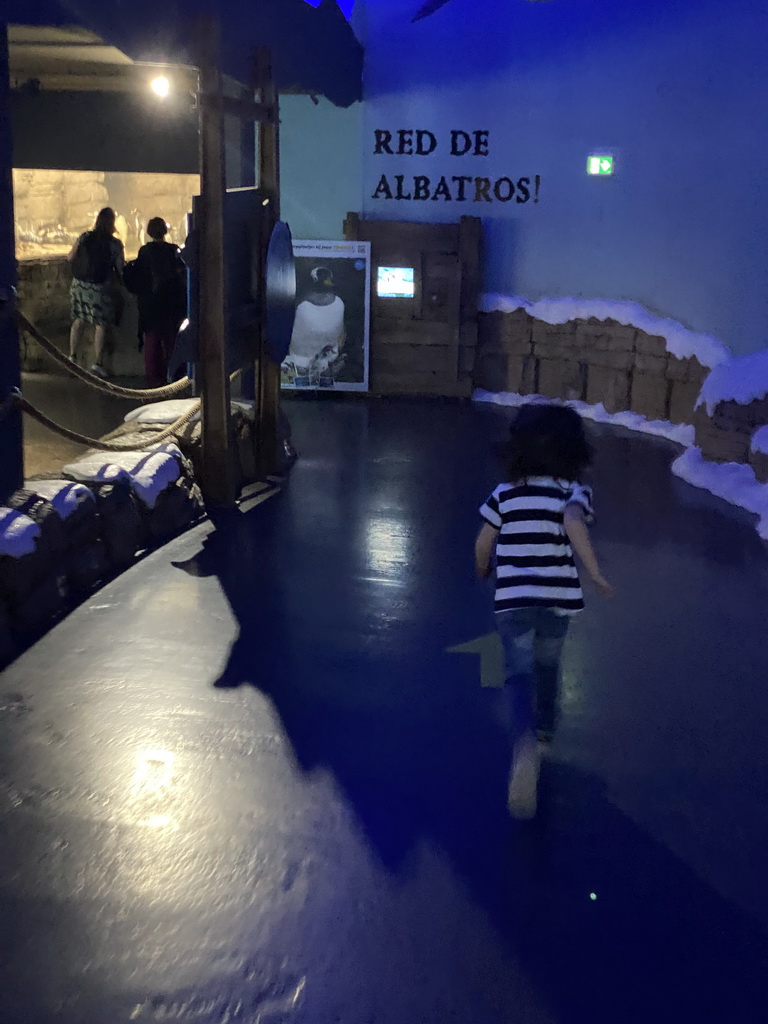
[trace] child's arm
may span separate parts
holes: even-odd
[[[499,530],[487,523],[484,523],[477,537],[475,544],[475,560],[476,572],[479,578],[486,579],[491,573],[491,557],[497,538]]]
[[[566,533],[576,554],[584,565],[590,577],[602,594],[608,597],[613,596],[614,592],[612,585],[606,580],[602,573],[590,539],[584,509],[580,504],[571,503],[566,506],[564,518]]]

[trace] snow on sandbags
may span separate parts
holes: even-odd
[[[232,401],[231,431],[238,477],[237,483],[239,487],[259,479],[259,468],[256,462],[256,446],[255,403],[239,399]],[[110,436],[117,437],[122,441],[140,431],[146,436],[165,429],[191,408],[196,400],[186,399],[157,403],[134,410],[126,416],[123,425]],[[202,459],[202,431],[199,413],[176,431],[174,437],[185,458],[189,461],[193,472],[201,474],[203,470]]]
[[[240,487],[259,478],[259,469],[256,463],[255,419],[256,413],[256,402],[243,399],[233,399],[231,403],[232,416],[231,427]],[[175,399],[138,407],[125,416],[122,428],[115,432],[115,436],[134,431],[162,431],[190,411],[199,400],[192,399]],[[202,439],[200,415],[199,411],[176,432],[175,438],[182,451],[197,473],[202,473]]]
[[[191,524],[203,511],[201,494],[192,477],[188,464],[176,444],[159,444],[142,451],[122,452],[91,452],[80,460],[65,467],[63,473],[66,477],[84,483],[93,490],[103,519],[103,533],[112,567],[117,570],[128,565],[139,548],[151,546],[181,531]]]
[[[28,514],[9,507],[0,507],[0,605],[2,609],[0,631],[6,629],[15,643],[21,645],[41,632],[63,612],[65,596],[56,564],[60,554],[45,549],[45,544],[41,544],[42,529]],[[3,641],[3,647],[8,645],[7,636]]]
[[[64,467],[63,473],[66,478],[88,485],[95,484],[99,486],[121,480],[126,481],[137,498],[149,509],[153,508],[161,492],[168,486],[176,482],[181,474],[181,452],[175,444],[161,444],[142,451],[94,452],[88,454],[81,459]]]
[[[58,518],[60,535],[63,541],[60,570],[65,577],[69,590],[77,597],[89,592],[111,572],[101,534],[101,522],[94,495],[85,485],[61,479],[29,480],[24,489],[16,493],[12,500],[13,506],[31,515],[45,533],[46,527],[51,528],[53,518]]]

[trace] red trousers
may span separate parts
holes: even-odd
[[[143,349],[144,353],[145,375],[149,383],[153,385],[165,384],[167,380],[168,364],[177,335],[177,325],[175,321],[156,325],[144,331],[143,337],[144,341]]]

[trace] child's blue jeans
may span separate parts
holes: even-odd
[[[529,607],[500,613],[494,616],[505,654],[506,679],[504,689],[509,713],[512,748],[524,735],[536,732],[549,738],[553,734],[559,712],[560,662],[563,647],[570,623],[570,617],[556,614],[551,608]]]

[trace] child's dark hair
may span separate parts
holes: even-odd
[[[500,453],[504,462],[508,481],[515,482],[538,476],[548,476],[575,482],[579,481],[592,460],[592,449],[587,439],[582,418],[572,409],[565,406],[541,403],[526,405],[520,408],[510,428],[510,437]]]
[[[153,217],[149,222],[147,226],[147,234],[154,240],[163,240],[168,233],[168,226],[165,220],[160,217]]]

